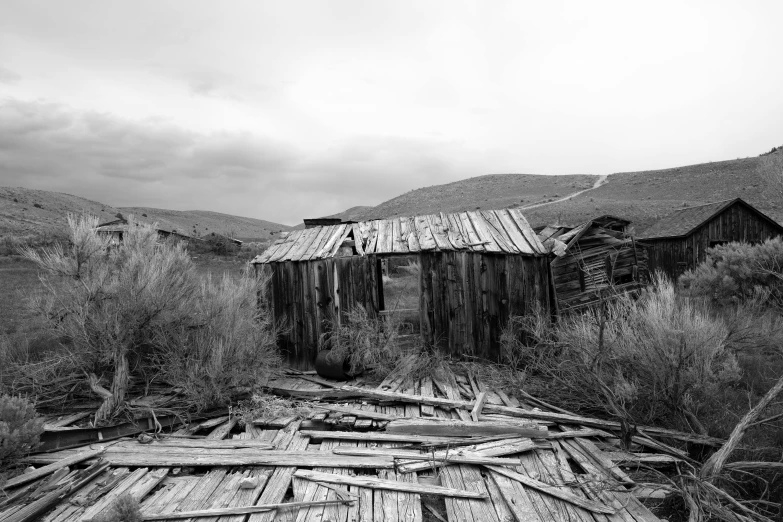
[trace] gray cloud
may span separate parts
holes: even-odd
[[[22,76],[13,71],[0,65],[0,83],[11,84],[15,84],[21,80]]]
[[[308,155],[291,143],[281,143],[267,137],[244,132],[197,133],[160,121],[132,121],[104,113],[78,111],[66,106],[37,101],[7,100],[0,102],[0,185],[21,185],[33,188],[68,192],[116,206],[158,206],[166,208],[211,210],[295,224],[304,217],[330,214],[355,205],[373,205],[413,188],[472,174],[455,166],[459,144],[394,137],[364,137],[353,139],[319,155]]]

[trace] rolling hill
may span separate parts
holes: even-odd
[[[520,208],[534,227],[552,223],[575,224],[600,215],[611,214],[630,219],[637,231],[641,231],[663,216],[683,207],[741,197],[778,221],[783,222],[783,202],[780,195],[769,190],[765,174],[769,168],[762,157],[758,157],[699,164],[660,170],[616,173],[607,176],[585,175],[558,176],[522,174],[494,174],[475,177],[456,182],[413,190],[373,207],[356,207],[333,216],[354,220],[466,210]],[[783,157],[783,150],[776,153]]]
[[[62,234],[66,227],[66,214],[86,212],[98,216],[100,222],[115,220],[118,213],[125,215],[133,214],[141,220],[151,222],[157,222],[163,227],[176,229],[191,236],[195,230],[197,234],[204,235],[213,232],[228,234],[245,241],[269,241],[277,232],[291,230],[289,226],[262,220],[205,211],[175,211],[140,207],[128,208],[116,208],[102,203],[63,193],[21,188],[0,187],[0,236],[14,236],[24,238],[55,236]]]
[[[214,232],[246,241],[267,241],[275,237],[276,232],[291,230],[289,226],[268,221],[219,213],[210,211],[180,211],[142,207],[121,207],[120,211],[124,214],[132,214],[148,221],[158,222],[161,226],[173,229],[189,235],[204,236]]]

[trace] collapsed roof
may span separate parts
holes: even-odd
[[[306,261],[335,257],[345,243],[352,246],[353,255],[394,254],[406,254],[427,251],[459,251],[527,255],[546,255],[547,251],[522,214],[516,208],[503,210],[471,211],[374,220],[311,228],[292,232],[276,241],[263,253],[254,259],[252,263],[270,263],[286,261]]]

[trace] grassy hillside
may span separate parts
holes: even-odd
[[[356,212],[352,209],[337,215],[341,217],[350,212],[365,219],[415,215],[440,211],[449,212],[479,209],[495,209],[524,206],[550,201],[593,186],[599,176],[582,175],[546,176],[523,174],[495,174],[476,177],[447,184],[427,187],[411,191],[383,203],[375,207],[357,207],[363,210]]]
[[[258,219],[236,216],[208,211],[180,211],[142,207],[123,207],[119,210],[124,214],[133,214],[143,220],[158,222],[161,226],[173,229],[191,235],[203,236],[214,232],[247,241],[267,241],[275,238],[277,232],[291,230],[289,226]]]
[[[609,175],[604,183],[592,189],[600,177],[588,175],[555,176],[520,174],[488,175],[471,178],[448,184],[428,187],[412,191],[370,208],[358,207],[336,215],[345,218],[350,213],[361,218],[378,218],[429,213],[481,209],[520,208],[533,226],[557,222],[573,224],[604,214],[613,214],[632,220],[637,231],[641,231],[661,217],[683,207],[741,197],[778,221],[783,221],[783,201],[768,189],[764,174],[764,159],[759,157],[692,165],[661,170],[618,173]],[[557,201],[586,189],[591,189],[563,201]]]
[[[762,158],[748,158],[736,160],[708,163],[654,171],[631,172],[612,174],[604,185],[567,201],[525,211],[526,216],[533,224],[542,224],[560,220],[566,223],[575,223],[600,214],[615,214],[632,220],[637,231],[642,231],[658,219],[679,208],[740,197],[747,201],[778,221],[783,221],[783,201],[768,189]]]
[[[111,206],[68,194],[22,188],[0,187],[0,238],[10,236],[25,238],[55,237],[61,233],[66,224],[65,216],[68,212],[77,213],[86,212],[97,216],[103,221],[108,221],[114,219],[119,210]]]
[[[101,222],[114,220],[119,212],[126,216],[132,213],[142,220],[159,222],[162,226],[176,229],[185,233],[192,234],[194,230],[201,236],[212,232],[229,233],[240,239],[254,241],[270,241],[280,230],[290,230],[288,226],[267,221],[206,211],[174,211],[141,207],[135,208],[117,208],[98,202],[63,193],[21,188],[0,187],[0,239],[11,236],[28,240],[46,238],[59,236],[66,227],[66,214],[86,212],[97,216]]]

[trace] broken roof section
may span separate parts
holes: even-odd
[[[516,209],[473,211],[446,214],[442,213],[412,217],[402,217],[318,227],[295,231],[278,240],[263,253],[254,259],[252,263],[269,263],[287,261],[307,261],[335,257],[345,241],[352,241],[356,255],[391,254],[407,254],[425,251],[462,251],[488,253],[529,255],[544,255],[548,253],[523,215]]]

